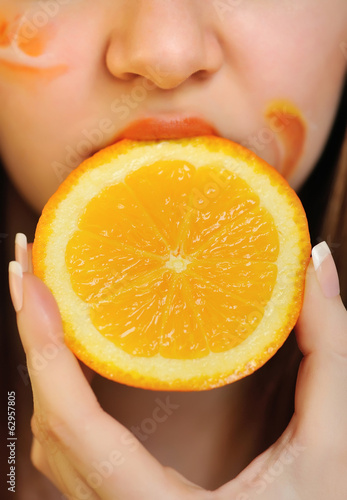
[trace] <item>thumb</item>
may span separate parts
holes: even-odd
[[[10,288],[11,296],[17,312],[17,320],[22,343],[26,354],[28,350],[35,351],[37,348],[37,343],[42,344],[46,349],[49,358],[49,349],[54,350],[54,345],[63,343],[63,329],[59,310],[56,301],[47,286],[38,278],[32,274],[32,243],[28,244],[26,235],[22,233],[17,233],[15,240],[15,260],[10,265]],[[91,383],[94,376],[95,372],[79,361],[80,366],[88,382]],[[24,282],[27,284],[29,291],[27,304],[23,303],[23,296],[24,292],[23,287]],[[21,314],[22,308],[26,308],[26,314]]]
[[[304,300],[302,310],[296,326],[296,333],[298,344],[303,354],[307,355],[315,351],[327,352],[333,352],[347,355],[347,352],[343,350],[347,347],[346,342],[346,311],[340,296],[339,280],[335,264],[329,248],[326,242],[322,242],[312,249],[312,259],[307,269]]]
[[[322,445],[331,446],[338,435],[342,441],[342,436],[346,436],[346,425],[343,417],[347,412],[347,399],[346,395],[347,377],[347,313],[340,296],[337,271],[328,245],[323,242],[312,249],[312,259],[307,269],[305,293],[303,307],[295,329],[299,347],[304,355],[299,371],[295,400],[295,413],[297,417],[299,435],[308,443],[320,441]]]

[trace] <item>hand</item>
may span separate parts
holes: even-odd
[[[27,357],[27,362],[33,390],[34,404],[32,462],[44,474],[70,499],[168,500],[172,499],[223,500],[310,500],[345,499],[347,490],[347,350],[347,313],[338,294],[337,276],[332,257],[328,254],[316,272],[311,261],[308,268],[304,304],[296,329],[298,344],[304,355],[298,375],[294,416],[280,439],[254,461],[236,478],[214,491],[207,491],[192,483],[171,468],[161,466],[129,431],[101,409],[76,358],[64,344],[61,320],[55,300],[45,285],[30,272],[30,244],[27,250],[22,236],[16,248],[16,264],[11,264],[10,283],[11,293],[17,313],[18,328]],[[332,297],[325,297],[323,290]],[[21,267],[25,270],[21,279]]]
[[[347,313],[339,294],[339,283],[335,265],[326,242],[322,242],[312,250],[316,271],[312,259],[307,269],[304,301],[301,313],[295,329],[298,345],[304,356],[299,369],[297,380],[295,398],[295,412],[287,428],[277,442],[251,463],[237,478],[220,488],[221,499],[242,500],[346,500],[347,494]]]
[[[44,283],[31,273],[31,245],[26,246],[26,238],[21,235],[16,244],[16,265],[9,264],[16,274],[10,273],[11,296],[17,311],[17,323],[27,360],[27,364],[32,386],[34,402],[34,412],[32,423],[33,440],[31,458],[34,466],[50,479],[67,498],[75,500],[115,499],[138,500],[144,498],[153,500],[160,499],[192,498],[196,492],[203,490],[187,480],[174,470],[163,466],[151,456],[133,434],[101,409],[76,357],[64,344],[62,324],[57,305],[52,295]],[[22,266],[23,272],[22,285],[18,274]]]

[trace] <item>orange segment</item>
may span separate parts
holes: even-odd
[[[210,351],[215,353],[227,351],[237,346],[253,332],[263,316],[264,307],[255,315],[254,305],[250,302],[243,302],[242,299],[213,283],[205,280],[199,277],[191,277],[189,281],[191,288],[191,300],[195,305],[196,313],[204,327],[205,336]]]
[[[189,214],[189,223],[183,243],[183,248],[186,253],[192,253],[198,249],[201,245],[215,235],[218,230],[234,220],[244,214],[254,206],[259,205],[259,197],[249,187],[245,181],[225,169],[217,169],[214,165],[199,168],[194,179],[194,188],[191,193],[188,206]]]
[[[66,247],[66,264],[69,271],[72,285],[75,292],[82,300],[88,303],[97,301],[116,294],[119,290],[130,285],[137,278],[161,267],[163,263],[161,258],[143,251],[135,249],[115,240],[84,231],[76,231]]]
[[[162,310],[166,307],[170,284],[170,276],[161,272],[156,272],[147,276],[145,280],[135,280],[132,285],[122,290],[109,301],[98,303],[91,308],[91,319],[96,328],[110,341],[126,352],[134,356],[152,356],[158,353],[161,343],[162,317]]]
[[[230,141],[215,137],[198,137],[187,139],[150,142],[122,141],[100,152],[73,171],[47,203],[37,227],[33,249],[34,272],[45,281],[54,294],[62,315],[67,344],[82,361],[104,376],[130,385],[159,390],[201,390],[219,386],[248,375],[267,361],[283,343],[296,322],[302,304],[305,272],[310,255],[310,243],[305,213],[295,193],[278,173],[250,152]]]
[[[179,274],[174,277],[171,284],[171,293],[169,297],[168,307],[164,314],[163,325],[163,331],[161,340],[160,353],[164,358],[189,359],[196,359],[206,356],[209,352],[204,332],[195,315],[193,309],[190,304],[189,296],[190,290],[187,289],[184,276]]]
[[[263,207],[259,207],[255,210],[251,209],[246,213],[228,224],[219,231],[218,234],[213,235],[208,241],[195,252],[195,257],[204,258],[214,257],[215,258],[242,258],[254,260],[270,261],[275,262],[278,256],[279,248],[278,232],[275,226],[272,216]]]
[[[179,243],[179,236],[187,206],[190,193],[193,187],[192,180],[195,173],[195,168],[189,162],[177,160],[171,161],[160,161],[139,170],[126,177],[126,184],[131,187],[137,198],[155,223],[161,233],[170,247],[175,250]]]
[[[238,299],[250,304],[257,305],[262,301],[263,306],[270,300],[277,276],[277,267],[275,263],[251,261],[247,259],[230,261],[226,260],[221,261],[219,260],[206,259],[206,261],[197,261],[189,267],[189,274],[195,279],[199,278],[204,281],[208,300],[208,286],[218,288],[225,292],[232,294]]]
[[[79,228],[116,241],[120,241],[135,248],[160,255],[165,255],[167,252],[166,244],[146,210],[141,204],[131,190],[125,184],[121,183],[105,189],[96,197],[88,203],[79,221]]]

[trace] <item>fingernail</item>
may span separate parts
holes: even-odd
[[[340,294],[339,279],[335,263],[330,250],[326,242],[324,241],[313,247],[312,252],[312,258],[317,278],[320,284],[323,294],[328,298],[334,297]]]
[[[9,264],[9,284],[11,297],[15,311],[18,312],[21,310],[23,303],[23,283],[22,285],[23,272],[22,267],[20,263],[16,261],[11,261]]]
[[[15,257],[16,261],[20,263],[22,267],[22,272],[27,272],[28,270],[28,263],[27,242],[27,238],[25,234],[21,233],[17,233],[15,239]]]

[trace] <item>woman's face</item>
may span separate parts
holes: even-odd
[[[0,154],[13,181],[24,198],[39,212],[65,176],[84,159],[114,141],[121,131],[139,119],[158,118],[169,121],[196,117],[207,121],[220,135],[245,145],[278,169],[295,189],[299,188],[318,159],[327,138],[338,103],[347,63],[347,0],[97,0],[54,0],[42,1],[20,0],[0,0]]]

